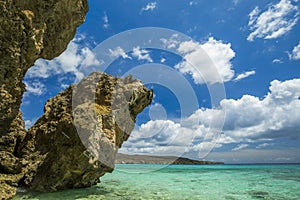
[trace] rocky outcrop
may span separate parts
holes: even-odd
[[[21,186],[40,191],[53,191],[71,188],[87,187],[97,183],[102,175],[113,170],[115,158],[118,149],[127,138],[134,127],[136,115],[151,103],[153,92],[149,90],[138,80],[133,80],[130,76],[123,79],[119,79],[103,73],[92,73],[77,85],[73,85],[53,98],[47,101],[44,108],[44,114],[33,127],[26,131],[20,110],[20,106],[25,87],[22,81],[26,72],[34,63],[36,59],[41,58],[51,59],[57,56],[65,49],[75,33],[76,27],[82,23],[88,8],[86,0],[8,0],[0,2],[0,21],[1,25],[0,34],[0,154],[0,199],[7,199],[16,194],[16,188]]]
[[[129,155],[118,153],[116,157],[116,164],[161,164],[168,165],[172,164],[181,165],[213,165],[224,164],[223,162],[205,161],[189,159],[190,158],[171,156],[159,156],[139,155]]]
[[[25,86],[22,81],[26,72],[34,63],[36,59],[41,58],[51,59],[57,56],[66,49],[68,43],[74,36],[76,29],[84,20],[88,7],[87,0],[4,0],[0,2],[0,22],[1,26],[0,31],[0,130],[0,190],[1,198],[7,198],[11,196],[15,193],[15,188],[22,177],[22,174],[26,171],[24,167],[27,161],[21,158],[16,155],[18,147],[24,138],[26,134],[21,112],[19,110],[23,94],[25,90]]]
[[[148,90],[139,80],[132,80],[130,76],[124,79],[119,79],[103,73],[94,72],[89,76],[76,85],[71,86],[63,92],[53,98],[48,100],[44,107],[45,113],[28,132],[18,152],[21,157],[25,157],[28,162],[27,167],[28,171],[20,184],[35,190],[44,191],[53,191],[71,188],[78,188],[91,186],[99,182],[99,177],[113,170],[115,158],[118,149],[129,136],[134,127],[137,114],[151,103],[153,94],[152,90]]]
[[[0,34],[0,122],[1,143],[10,142],[10,150],[13,150],[15,141],[5,141],[9,138],[21,139],[24,134],[24,130],[19,109],[25,87],[22,81],[26,72],[34,63],[36,59],[40,58],[51,59],[62,53],[66,48],[68,43],[74,36],[76,29],[83,21],[88,8],[86,0],[50,0],[52,1],[42,0],[37,1],[31,0],[8,0],[4,1],[0,1],[0,23],[1,25]],[[17,137],[10,137],[14,135]]]

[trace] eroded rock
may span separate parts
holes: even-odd
[[[83,22],[88,9],[87,0],[6,0],[0,2],[0,91],[0,199],[6,199],[15,195],[17,187],[22,186],[41,191],[53,191],[72,188],[88,187],[97,183],[102,175],[113,170],[115,157],[118,149],[127,138],[134,127],[136,115],[144,109],[152,100],[152,91],[147,89],[140,81],[134,80],[130,76],[123,79],[119,79],[103,73],[93,73],[77,85],[71,86],[56,96],[47,101],[44,108],[44,114],[33,127],[26,131],[20,110],[20,106],[25,87],[22,81],[27,71],[38,58],[52,59],[62,53],[66,48],[69,42],[73,38],[77,27]]]
[[[48,100],[44,108],[45,113],[29,131],[22,145],[18,151],[20,157],[27,156],[26,160],[33,161],[27,165],[33,173],[27,173],[21,184],[32,189],[42,191],[53,191],[71,188],[78,188],[91,186],[99,182],[99,177],[113,170],[115,158],[118,149],[129,136],[134,127],[136,116],[140,112],[151,103],[153,94],[152,90],[148,90],[140,81],[126,78],[124,79],[119,79],[107,74],[94,72],[83,80],[77,85],[71,86],[64,91],[53,98]],[[38,166],[33,166],[38,162]]]
[[[19,167],[13,165],[19,162],[24,163],[26,162],[16,155],[16,151],[26,134],[22,115],[19,109],[22,100],[22,96],[25,90],[25,86],[22,81],[26,72],[34,63],[36,59],[41,58],[51,59],[62,53],[66,48],[69,42],[74,36],[76,29],[84,20],[88,7],[87,0],[5,0],[0,2],[0,67],[0,149],[1,153],[4,157],[0,160],[0,184],[1,198],[8,198],[15,194],[15,187],[26,171],[23,167],[19,175],[9,174],[19,172]]]

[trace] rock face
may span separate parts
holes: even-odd
[[[1,26],[0,31],[0,130],[0,189],[1,198],[8,198],[14,194],[19,181],[26,172],[25,166],[27,161],[17,155],[17,150],[26,134],[21,113],[19,109],[25,87],[22,81],[26,72],[34,63],[36,59],[41,58],[51,59],[57,56],[64,51],[68,43],[74,36],[76,29],[84,20],[88,7],[87,0],[4,0],[0,2],[0,22]]]
[[[134,80],[129,77],[122,79],[115,78],[104,73],[98,73],[94,72],[89,76],[76,85],[71,86],[63,92],[53,98],[48,100],[44,107],[45,113],[28,132],[18,152],[21,157],[25,157],[29,161],[28,168],[30,172],[26,174],[20,184],[35,190],[44,191],[53,191],[71,188],[78,188],[90,186],[99,182],[99,177],[113,170],[115,158],[118,149],[129,136],[134,127],[136,116],[140,112],[151,103],[153,94],[152,90],[148,90],[140,81]]]
[[[68,43],[74,36],[77,27],[83,22],[88,9],[87,0],[8,0],[0,2],[0,54],[1,58],[0,63],[0,199],[7,199],[16,194],[16,188],[21,186],[40,191],[53,191],[71,188],[77,188],[90,186],[99,182],[99,177],[113,170],[115,158],[118,149],[127,138],[134,127],[136,115],[151,103],[153,92],[147,89],[140,81],[134,80],[130,76],[123,79],[119,79],[103,73],[92,73],[77,85],[73,85],[53,98],[47,101],[44,108],[44,114],[33,127],[26,131],[20,110],[20,106],[25,87],[22,81],[26,72],[34,63],[36,59],[41,58],[51,59],[57,56],[66,48]]]

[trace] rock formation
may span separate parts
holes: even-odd
[[[63,189],[87,187],[95,184],[99,182],[99,177],[113,170],[115,158],[118,149],[129,136],[134,127],[136,115],[152,102],[152,91],[147,89],[139,80],[133,80],[129,77],[122,79],[115,78],[107,74],[94,72],[77,85],[73,85],[53,98],[48,100],[44,107],[45,113],[28,132],[22,144],[17,151],[20,157],[25,157],[28,162],[27,166],[28,172],[19,184],[41,191],[54,191]]]
[[[6,0],[0,2],[0,22],[1,26],[0,33],[0,127],[0,146],[1,150],[12,153],[18,140],[22,140],[25,134],[24,126],[21,114],[19,110],[25,86],[22,82],[26,72],[34,63],[36,59],[40,58],[51,59],[62,53],[66,48],[69,42],[74,36],[77,27],[84,21],[85,15],[88,9],[87,0],[53,0],[49,1],[45,0]]]
[[[87,0],[6,0],[0,2],[0,88],[0,197],[4,199],[14,195],[17,187],[21,185],[40,190],[55,190],[73,187],[85,187],[96,183],[101,175],[112,170],[114,156],[117,149],[127,137],[133,127],[135,117],[151,100],[151,91],[146,90],[139,81],[134,81],[129,78],[122,80],[116,79],[106,75],[93,74],[78,86],[87,87],[92,82],[97,82],[95,102],[85,102],[79,98],[77,102],[71,103],[72,92],[76,86],[71,87],[46,103],[45,108],[45,113],[27,134],[21,112],[19,110],[25,87],[22,81],[26,72],[38,58],[52,59],[65,50],[69,42],[74,36],[76,29],[84,20],[88,7]],[[95,128],[81,117],[90,117],[97,122]],[[75,134],[78,129],[84,134],[79,135]],[[74,111],[75,120],[70,110]],[[87,137],[82,142],[80,137]],[[80,115],[84,111],[87,115]],[[117,92],[113,92],[114,86]],[[77,105],[71,109],[71,105]]]
[[[93,73],[77,85],[73,85],[53,98],[47,101],[44,108],[45,113],[36,123],[33,127],[26,131],[20,110],[20,106],[25,87],[22,81],[27,71],[38,58],[52,59],[62,53],[66,48],[69,42],[74,36],[76,29],[84,20],[88,7],[87,0],[6,0],[0,2],[0,54],[1,58],[0,63],[0,199],[6,199],[15,195],[17,187],[22,186],[41,191],[52,191],[70,188],[86,187],[97,183],[102,175],[113,170],[115,155],[118,149],[128,137],[134,126],[136,115],[144,109],[152,101],[152,91],[145,88],[141,82],[128,77],[120,79],[101,73]]]

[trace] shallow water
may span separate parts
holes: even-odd
[[[48,200],[56,199],[60,200],[76,199],[80,200],[87,199],[149,199],[190,199],[217,200],[221,199],[236,200],[260,199],[289,200],[296,200],[300,199],[300,165],[201,165],[117,165],[115,170],[112,174],[108,174],[101,178],[101,183],[91,188],[51,193],[29,193],[21,190],[14,200],[26,199],[33,200]]]

